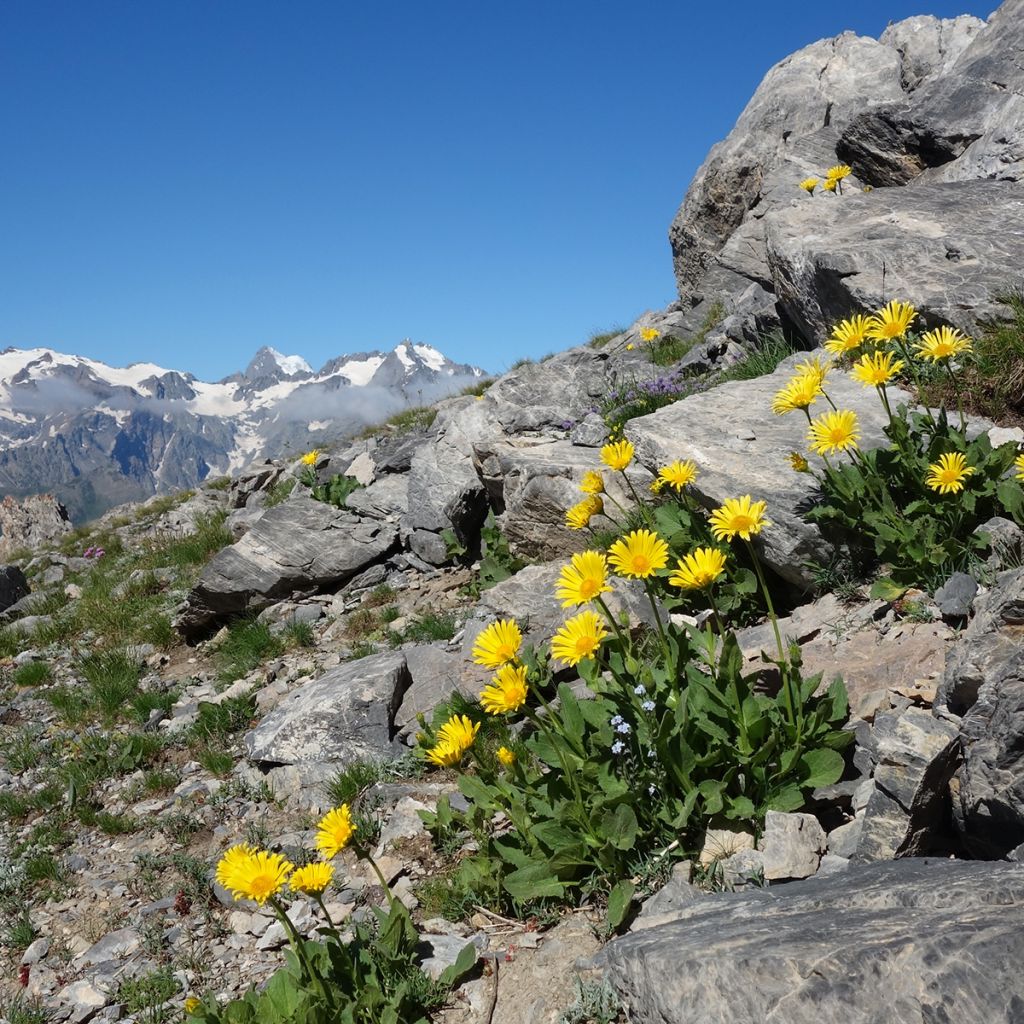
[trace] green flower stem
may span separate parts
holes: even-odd
[[[603,496],[609,499],[620,511],[624,516],[628,516],[628,510],[616,499],[608,492],[602,492]]]
[[[622,632],[618,622],[603,598],[599,593],[595,599],[616,635],[625,652],[632,656],[632,647],[631,643]]]
[[[328,911],[323,898],[323,892],[310,894],[313,898],[320,908],[327,922],[327,925],[333,937],[341,944],[341,938],[336,926]]]
[[[630,479],[624,470],[619,471],[625,482],[636,503],[638,511],[640,512],[646,522],[651,523],[650,509],[647,504],[641,500]]]
[[[643,584],[651,606],[657,626],[664,654],[666,659],[667,664],[670,660],[670,651],[666,632],[657,606],[657,602],[652,588],[648,579],[644,579]]]
[[[283,906],[275,897],[271,896],[268,900],[272,907],[278,919],[288,934],[292,946],[310,982],[315,983],[322,995],[327,1006],[333,1009],[334,1005],[334,1000],[329,989],[320,974],[314,970],[305,948],[304,941],[289,918]]]
[[[966,434],[965,416],[964,415],[961,390],[958,381],[949,364],[948,357],[943,363],[952,383],[956,397],[961,433]]]
[[[889,420],[890,426],[892,423],[892,412],[885,385],[883,384],[876,387]]]
[[[905,358],[907,366],[915,385],[919,398],[922,394],[922,384],[913,359],[906,342],[905,338],[897,339],[897,344]],[[924,409],[928,419],[932,426],[933,430],[937,429],[937,425],[926,403]]]
[[[365,850],[358,850],[359,854],[368,862],[376,875],[386,895],[389,902],[389,906],[394,907],[396,899],[384,875],[375,860],[369,852]]]
[[[734,687],[736,713],[742,747],[741,752],[746,755],[750,753],[751,748],[739,695],[738,690]],[[725,628],[712,594],[712,588],[708,587],[708,600],[716,622],[723,645],[725,637]]]
[[[713,595],[713,584],[708,588],[707,595],[708,601],[719,632],[720,638],[724,641],[726,631],[723,620],[720,614]]]

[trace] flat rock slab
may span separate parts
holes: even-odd
[[[368,565],[382,558],[397,544],[398,526],[363,519],[326,503],[300,497],[269,509],[239,542],[220,551],[208,564],[190,594],[176,624],[184,638],[192,642],[208,634],[215,625],[231,617],[256,611],[296,593],[310,593],[343,583]]]
[[[620,938],[607,945],[597,959],[623,997],[633,1024],[935,1024],[942,1022],[1017,1024],[1024,1019],[1024,977],[1018,968],[1024,949],[1024,867],[1009,864],[920,859],[907,859],[852,868],[837,875],[702,900],[680,910],[676,921]]]
[[[705,507],[716,507],[728,498],[749,494],[756,500],[767,500],[770,525],[758,538],[765,561],[783,578],[805,587],[813,583],[807,562],[827,563],[832,550],[816,526],[805,519],[803,513],[815,503],[816,481],[812,475],[793,471],[787,457],[791,451],[807,452],[807,420],[800,412],[777,417],[771,410],[773,397],[793,375],[794,364],[820,352],[789,357],[775,372],[752,380],[726,383],[628,422],[625,434],[636,446],[638,460],[650,470],[678,459],[693,459],[699,471],[693,490]],[[881,429],[888,421],[874,388],[864,388],[844,372],[836,371],[828,378],[827,391],[839,408],[856,411],[862,432],[861,446],[867,448],[887,443]],[[906,393],[892,388],[889,395],[894,405],[908,400]],[[815,415],[828,410],[828,404],[820,400],[811,410]]]

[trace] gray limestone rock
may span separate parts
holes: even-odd
[[[800,415],[774,416],[771,410],[773,396],[791,377],[794,363],[808,356],[804,354],[785,360],[775,372],[752,380],[731,382],[689,397],[627,424],[625,434],[636,446],[638,460],[650,470],[676,459],[694,459],[700,473],[692,489],[702,504],[712,509],[728,498],[749,494],[756,500],[766,500],[771,524],[758,538],[759,549],[768,565],[784,579],[806,586],[813,582],[807,562],[827,564],[832,550],[817,528],[801,514],[813,504],[816,483],[812,475],[793,472],[787,458],[789,452],[806,450],[807,421]],[[829,378],[829,393],[838,406],[856,411],[863,433],[861,447],[874,447],[883,441],[882,428],[887,421],[877,395],[853,381],[848,374],[835,374]],[[894,403],[906,400],[905,392],[889,392]]]
[[[960,716],[960,740],[963,750],[963,764],[952,783],[954,818],[966,847],[976,857],[1002,857],[1024,842],[1024,644],[1024,568],[1001,573],[989,592],[976,600],[975,617],[948,658],[945,673],[935,704],[942,712]]]
[[[768,881],[806,878],[815,873],[826,850],[826,835],[819,822],[813,815],[798,813],[785,813],[769,810],[766,815],[764,831],[758,845],[762,860],[763,876]]]
[[[632,1024],[901,1024],[947,1021],[1016,1024],[1024,1017],[1024,980],[1017,966],[1024,951],[1024,869],[1020,865],[907,859],[862,866],[768,890],[756,889],[704,899],[680,910],[677,920],[613,940],[596,958],[628,1006]]]
[[[277,601],[299,594],[308,594],[342,584],[369,565],[385,557],[397,543],[397,527],[376,521],[359,519],[350,512],[307,498],[298,498],[271,508],[239,542],[220,551],[203,570],[175,624],[180,632],[190,643],[209,634],[217,625],[234,616],[257,611]]]
[[[975,597],[979,589],[977,581],[966,573],[953,573],[949,578],[934,594],[934,599],[943,617],[954,619],[964,618],[969,615]]]
[[[329,763],[340,766],[361,758],[384,759],[402,752],[396,737],[395,717],[411,681],[405,657],[398,652],[373,656],[342,665],[292,691],[244,739],[249,760],[266,766]]]
[[[18,500],[7,494],[0,502],[0,559],[8,557],[19,548],[35,549],[46,543],[56,540],[73,530],[67,508],[51,494],[36,494]]]

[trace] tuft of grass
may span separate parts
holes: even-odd
[[[15,732],[6,738],[0,746],[0,756],[6,764],[9,771],[17,775],[22,773],[39,764],[43,758],[44,748],[39,741],[39,730],[26,728]]]
[[[436,407],[420,406],[406,409],[392,416],[382,424],[373,425],[366,428],[358,435],[358,439],[366,439],[385,432],[399,435],[416,431],[426,432],[433,424],[437,415]]]
[[[403,632],[402,637],[404,641],[427,642],[441,640],[449,640],[455,635],[458,619],[452,612],[438,613],[429,612],[410,622]]]
[[[348,658],[349,661],[359,660],[369,656],[376,652],[376,646],[372,641],[362,640],[353,644],[350,650]]]
[[[363,598],[361,603],[363,608],[377,608],[391,603],[396,598],[396,593],[395,589],[386,583],[382,583],[370,590]]]
[[[44,662],[28,662],[17,667],[12,675],[12,683],[18,687],[33,687],[51,681],[52,673],[48,664]]]
[[[316,635],[311,623],[303,621],[293,621],[286,626],[281,635],[287,647],[292,648],[313,648],[316,644]]]
[[[233,624],[217,652],[217,659],[219,666],[219,676],[222,682],[231,682],[244,676],[271,658],[276,657],[284,652],[284,642],[271,632],[269,625],[254,619],[243,619]]]
[[[50,852],[38,852],[26,858],[23,863],[25,876],[29,881],[36,882],[50,881],[55,882],[62,880],[64,876],[64,871],[59,861]]]
[[[420,903],[425,918],[440,917],[450,921],[467,921],[473,914],[481,898],[460,877],[457,871],[444,874],[426,879],[415,888],[415,894]]]
[[[78,664],[78,669],[86,681],[89,704],[108,720],[116,719],[127,704],[137,696],[141,669],[136,659],[129,657],[124,650],[112,650],[93,653],[81,659]]]
[[[493,378],[483,378],[477,383],[469,385],[464,388],[459,392],[459,396],[481,396],[492,386],[494,382]]]
[[[169,964],[158,968],[144,975],[122,981],[118,989],[116,1000],[123,1005],[128,1014],[139,1017],[148,1024],[158,1024],[171,1014],[170,1010],[164,1010],[164,1005],[180,991],[180,984]]]
[[[337,773],[324,787],[325,792],[335,806],[345,803],[351,804],[363,793],[382,778],[382,766],[380,762],[363,759],[351,763]]]
[[[183,535],[173,535],[151,540],[142,560],[143,567],[169,566],[184,571],[203,565],[215,554],[223,548],[233,543],[234,538],[225,525],[227,514],[223,509],[197,518],[194,532]]]
[[[248,727],[255,715],[256,707],[255,697],[252,694],[225,699],[219,703],[203,702],[199,704],[197,719],[192,727],[193,738],[209,743],[213,741],[224,741],[233,734]]]
[[[623,333],[627,328],[621,325],[617,325],[605,331],[596,331],[592,333],[586,344],[590,347],[596,349],[600,349],[604,347],[611,341]]]
[[[796,350],[782,334],[776,332],[763,338],[759,346],[753,350],[742,360],[720,372],[715,379],[716,384],[732,381],[750,380],[772,373],[784,359],[793,354]]]
[[[231,486],[232,479],[229,475],[207,480],[203,485],[204,489],[214,491],[226,491]]]
[[[234,767],[234,758],[230,753],[222,748],[209,746],[204,746],[194,752],[195,759],[206,771],[215,776],[220,777],[228,775]]]
[[[291,494],[297,482],[294,476],[280,479],[268,490],[265,502],[265,507],[270,508],[274,507],[284,502]]]
[[[52,1012],[36,999],[27,999],[20,993],[12,997],[6,997],[0,994],[0,1018],[10,1024],[47,1024],[52,1018]]]
[[[2,943],[16,950],[24,950],[33,942],[36,936],[36,931],[28,912],[23,910],[16,918],[8,930]]]

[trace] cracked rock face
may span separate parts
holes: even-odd
[[[987,1024],[1012,1024],[1024,1018],[1024,982],[1016,965],[1024,949],[1024,869],[1018,865],[907,859],[857,867],[841,873],[775,888],[734,893],[679,908],[676,920],[612,941],[597,958],[628,1005],[633,1024],[890,1024],[894,1022],[983,1021]]]

